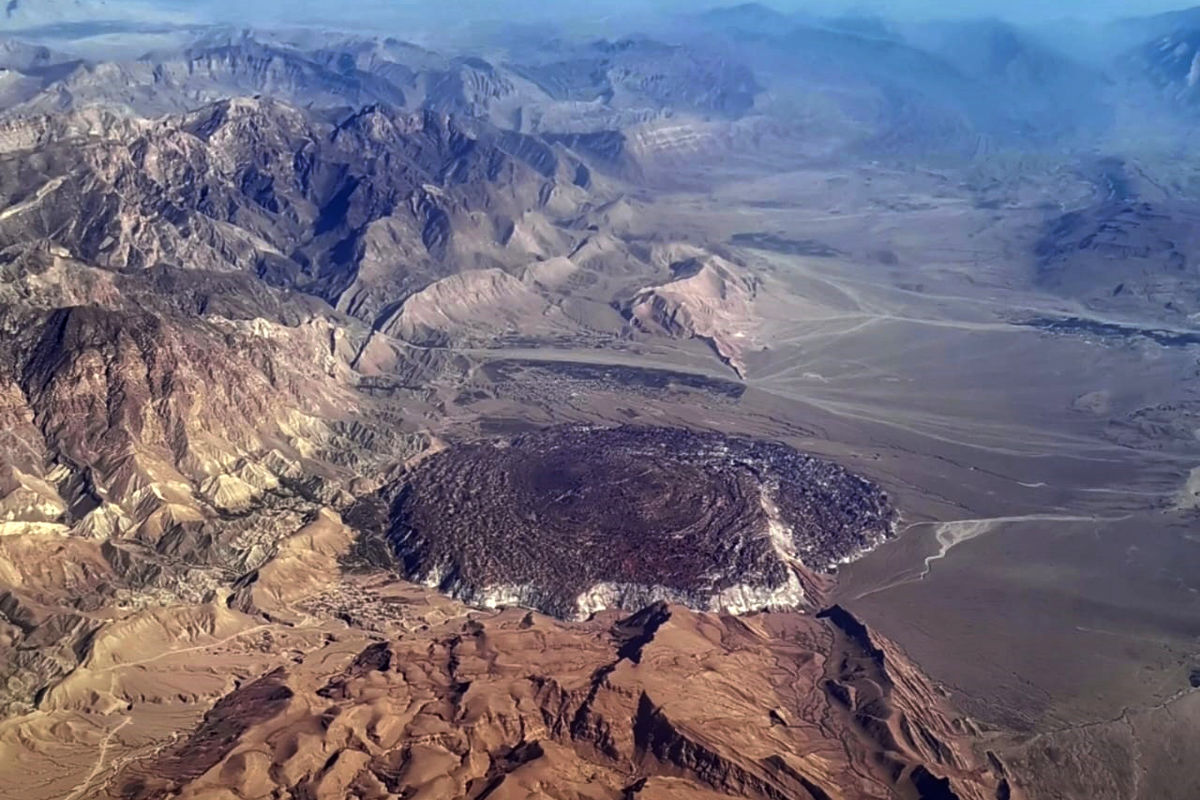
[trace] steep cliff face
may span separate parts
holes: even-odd
[[[970,734],[948,714],[940,697],[885,643],[846,631],[858,623],[825,625],[813,618],[785,615],[732,619],[657,604],[630,618],[607,617],[586,626],[569,628],[524,611],[456,620],[417,635],[377,642],[360,651],[345,667],[331,670],[312,658],[265,676],[220,700],[193,735],[159,755],[129,764],[109,784],[107,797],[201,797],[219,790],[256,793],[287,792],[315,798],[412,796],[609,798],[660,797],[833,798],[952,797],[981,800],[997,797],[998,777],[969,753]],[[836,681],[875,688],[870,709],[862,698],[855,713],[828,687]]]

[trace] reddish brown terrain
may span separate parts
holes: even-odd
[[[428,48],[388,36],[390,16],[276,28],[231,28],[160,3],[21,2],[0,19],[0,798],[19,800],[399,800],[455,798],[858,800],[1190,800],[1200,795],[1200,286],[1194,96],[1184,69],[1195,50],[1189,15],[1121,21],[1092,61],[1000,20],[905,27],[870,19],[805,17],[751,5],[661,19],[651,35],[609,38],[537,24],[426,29]]]
[[[887,642],[875,640],[839,609],[829,623],[789,613],[736,620],[658,604],[627,618],[608,613],[573,628],[524,610],[482,615],[451,607],[431,616],[427,604],[393,596],[412,633],[341,635],[234,690],[215,704],[191,734],[160,751],[128,761],[114,774],[102,796],[119,798],[300,796],[317,798],[464,797],[937,797],[992,798],[1003,780],[997,768],[970,754],[971,733],[940,696]]]

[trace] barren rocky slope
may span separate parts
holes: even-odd
[[[554,796],[934,797],[948,778],[962,797],[990,797],[1001,778],[973,752],[974,736],[898,654],[886,665],[862,630],[790,615],[742,621],[656,606],[622,623],[610,615],[579,628],[520,613],[478,617],[397,579],[390,553],[378,549],[370,499],[433,448],[444,406],[474,369],[454,352],[518,341],[621,342],[652,335],[705,337],[749,313],[740,305],[659,334],[630,327],[617,302],[645,286],[686,279],[679,253],[710,260],[731,285],[752,287],[741,266],[692,247],[638,244],[595,230],[594,219],[618,229],[629,208],[566,146],[437,115],[370,107],[332,122],[274,101],[241,99],[154,121],[85,114],[13,121],[0,167],[3,246],[0,477],[0,599],[5,713],[0,742],[10,764],[27,757],[72,765],[37,787],[21,783],[23,797],[267,796],[277,790],[322,797],[544,793]],[[764,503],[758,481],[793,481],[742,468],[736,491],[758,505],[727,507],[725,533],[784,513],[815,568],[878,541],[891,513],[872,499],[867,520],[843,494],[856,479],[815,460],[823,484]],[[588,612],[661,595],[595,598]],[[815,604],[826,579],[797,566]],[[774,584],[798,581],[792,567],[776,562]],[[736,603],[743,612],[773,604],[755,594]],[[829,515],[851,514],[843,543]],[[748,694],[742,684],[750,673],[763,685]],[[83,752],[99,753],[93,769],[78,759]],[[656,484],[675,497],[669,471]]]
[[[42,133],[37,119],[10,124],[3,193],[10,203],[0,223],[0,248],[46,239],[79,260],[116,269],[134,269],[163,264],[212,271],[255,272],[272,283],[303,289],[371,322],[388,301],[421,288],[422,283],[473,262],[488,266],[535,257],[510,239],[513,229],[538,213],[569,214],[584,196],[573,183],[574,164],[541,141],[426,112],[411,114],[374,106],[349,114],[333,126],[275,101],[237,99],[157,122],[114,122]],[[25,159],[19,153],[40,143],[38,159]]]
[[[321,508],[350,509],[429,444],[442,380],[454,384],[469,368],[446,347],[495,347],[511,341],[620,344],[629,334],[612,298],[664,275],[663,259],[594,228],[593,215],[615,220],[621,205],[588,178],[585,163],[565,146],[426,111],[413,114],[373,105],[332,122],[268,99],[233,99],[160,120],[121,118],[101,113],[28,118],[8,123],[0,185],[7,207],[0,215],[0,320],[6,344],[0,366],[4,431],[0,453],[0,517],[11,575],[4,592],[6,708],[30,712],[93,656],[98,635],[128,612],[202,602],[271,570],[307,568],[281,565],[289,545]],[[42,567],[58,554],[67,554],[61,570]],[[252,591],[243,608],[258,608]]]
[[[249,682],[217,702],[194,733],[159,753],[127,763],[101,797],[264,797],[280,793],[316,798],[466,797],[641,798],[725,797],[770,798],[888,797],[990,799],[1006,792],[996,765],[981,764],[961,746],[971,735],[889,643],[873,638],[849,615],[837,608],[827,622],[787,615],[734,620],[656,604],[625,620],[607,616],[573,629],[524,611],[454,618],[404,637],[386,637],[331,661],[320,650]]]
[[[1164,541],[1164,518],[1185,530],[1195,512],[1197,401],[1178,390],[1195,334],[1194,203],[1184,177],[1165,183],[1129,161],[1051,154],[973,161],[1047,112],[980,102],[987,92],[1013,98],[1061,63],[991,25],[971,36],[989,49],[932,54],[862,20],[805,25],[746,7],[728,13],[757,27],[671,45],[642,37],[446,56],[390,38],[166,27],[183,45],[98,61],[11,41],[0,52],[0,793],[22,800],[493,797],[979,800],[1189,793],[1176,759],[1197,693],[1065,728],[1029,674],[986,663],[1002,692],[1034,697],[1020,734],[976,722],[956,710],[994,696],[938,686],[895,644],[831,601],[842,567],[875,548],[877,579],[846,604],[928,586],[976,540],[1016,519],[1038,524],[1038,546],[1072,548],[1053,525],[1096,525],[1092,550],[1124,543],[1103,525],[1133,519]],[[1030,557],[1002,551],[980,571],[981,600],[961,585],[934,603],[956,625],[1002,600],[1050,596],[1075,632],[1114,602],[1069,594],[1089,566]],[[1157,594],[1121,613],[1120,658],[1142,658],[1144,620],[1190,633],[1186,603],[1163,611]],[[934,655],[973,664],[1024,639],[986,630],[941,642]],[[1104,565],[1138,588],[1189,585],[1165,564],[1147,580],[1141,539]],[[1031,648],[1036,655],[1067,646],[1047,635]],[[1108,349],[1062,344],[1084,332]],[[1137,678],[1178,667],[1163,655]],[[1144,345],[1158,371],[1132,369]],[[1054,92],[1095,76],[1070,71]],[[903,642],[941,638],[937,623]],[[1090,691],[1092,675],[1063,676]]]

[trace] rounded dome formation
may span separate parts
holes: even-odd
[[[826,569],[873,546],[890,534],[895,511],[877,486],[834,464],[799,453],[786,445],[674,429],[561,427],[504,440],[462,443],[428,458],[407,475],[393,501],[389,536],[408,577],[478,605],[526,605],[563,617],[579,617],[607,607],[638,607],[659,599],[703,609],[739,612],[801,605],[805,598],[794,568]]]

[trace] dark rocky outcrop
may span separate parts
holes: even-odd
[[[407,578],[428,583],[472,603],[526,605],[569,618],[610,606],[636,608],[658,598],[705,608],[747,611],[767,607],[793,607],[808,602],[795,569],[824,570],[877,544],[891,533],[894,511],[879,488],[833,464],[800,454],[784,445],[675,430],[629,427],[613,429],[557,428],[504,441],[462,444],[431,457],[394,488],[390,536]]]

